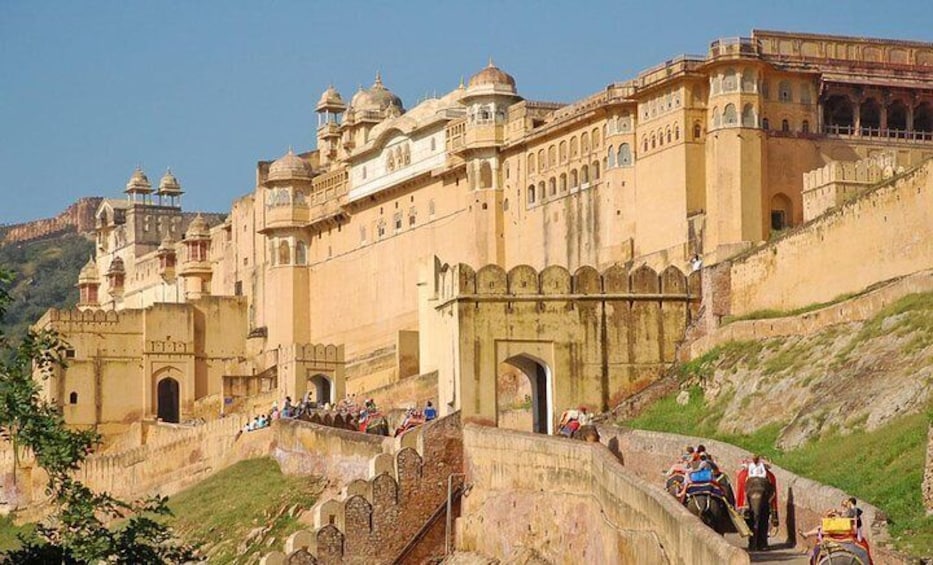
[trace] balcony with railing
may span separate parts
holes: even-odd
[[[761,46],[759,41],[753,38],[737,37],[721,38],[711,42],[709,50],[709,57],[713,59],[724,56],[758,56],[761,51]]]
[[[889,140],[900,140],[908,142],[929,142],[933,141],[933,131],[911,130],[874,127],[858,127],[851,125],[830,125],[822,126],[822,133],[826,135],[841,137],[856,138],[877,138]]]
[[[463,148],[465,143],[466,121],[465,117],[449,122],[445,130],[446,148],[448,152],[455,152]]]

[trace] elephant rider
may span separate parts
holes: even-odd
[[[770,501],[770,512],[772,524],[776,525],[778,520],[777,487],[776,477],[772,472],[770,468],[770,464],[758,454],[754,454],[750,460],[744,460],[737,474],[737,497],[736,504],[737,508],[745,508],[747,503],[746,500],[746,484],[749,479],[756,478],[765,478],[771,485],[773,494]]]
[[[843,501],[842,510],[831,509],[825,512],[821,524],[806,532],[798,530],[797,534],[805,540],[812,536],[816,536],[816,544],[810,553],[811,563],[815,563],[820,556],[823,542],[828,540],[837,544],[852,544],[848,549],[856,553],[862,551],[867,559],[866,565],[873,565],[869,542],[862,537],[860,529],[861,525],[861,511],[854,504],[855,498],[850,498]],[[836,528],[836,525],[827,519],[848,519],[848,526],[843,528]],[[824,530],[824,525],[835,529]]]
[[[577,409],[568,409],[562,414],[558,429],[560,434],[568,437],[572,437],[574,432],[582,426],[590,424],[590,417],[585,406],[581,406]]]

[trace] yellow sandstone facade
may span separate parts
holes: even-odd
[[[118,426],[142,418],[182,419],[227,406],[238,398],[274,390],[297,399],[308,391],[320,402],[367,391],[436,369],[441,413],[462,408],[466,417],[490,420],[509,411],[498,388],[518,374],[529,376],[508,394],[533,396],[528,416],[514,426],[548,430],[561,410],[582,401],[598,408],[644,384],[671,358],[675,331],[690,322],[698,282],[686,276],[695,254],[710,266],[840,203],[842,163],[870,159],[895,169],[915,166],[933,154],[933,43],[755,31],[750,38],[713,41],[706,55],[678,57],[567,105],[523,99],[513,77],[492,63],[450,92],[406,108],[378,77],[347,101],[331,86],[319,98],[316,149],[257,163],[255,190],[235,201],[228,215],[182,213],[180,183],[168,172],[154,190],[141,170],[130,179],[124,200],[104,200],[97,213],[97,254],[80,274],[81,312],[50,312],[40,324],[62,330],[74,348],[72,363],[47,389],[73,424]],[[639,343],[589,334],[579,316],[585,295],[594,294],[605,304],[626,301],[633,312],[640,293],[655,296],[658,309]],[[644,364],[648,371],[581,368],[568,343],[600,340],[591,353]],[[545,306],[510,304],[512,274],[539,285],[529,292],[548,296]],[[494,302],[506,310],[500,318],[484,301],[479,274],[483,265],[497,266]],[[473,302],[502,338],[488,345],[473,320],[467,329],[450,321],[467,319]],[[440,287],[451,276],[438,259],[478,274],[446,295]],[[549,267],[562,267],[561,282],[548,294],[545,273]],[[530,359],[545,369],[547,392],[539,394]],[[474,334],[476,347],[497,347],[497,353],[467,349]],[[587,376],[578,384],[566,384],[573,373]],[[612,349],[625,341],[628,353],[618,356]],[[683,302],[671,316],[665,301]],[[613,323],[632,323],[627,313]],[[526,360],[502,366],[516,355]]]

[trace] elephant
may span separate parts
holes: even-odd
[[[573,432],[571,436],[574,439],[588,442],[599,443],[600,439],[600,435],[595,425],[588,424],[580,427]]]
[[[729,513],[728,503],[721,497],[713,493],[700,491],[702,492],[690,493],[686,494],[685,504],[690,512],[699,517],[705,524],[713,529],[720,535],[736,531]]]
[[[359,422],[359,430],[365,433],[374,435],[389,436],[389,426],[385,417],[380,414],[373,414],[363,419],[362,417]]]
[[[855,539],[847,540],[824,539],[815,547],[810,560],[811,565],[868,565],[871,563],[868,551],[864,546],[859,544]]]
[[[771,514],[771,503],[775,493],[774,485],[765,477],[752,477],[745,480],[745,497],[748,507],[746,514],[746,520],[752,533],[748,541],[748,547],[750,551],[762,551],[767,549]],[[776,522],[777,515],[772,516]]]

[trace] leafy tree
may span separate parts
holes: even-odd
[[[67,428],[60,411],[42,398],[40,385],[33,372],[47,379],[57,367],[63,367],[66,345],[56,333],[47,330],[35,331],[29,330],[21,340],[10,340],[0,331],[0,434],[12,443],[15,454],[28,450],[49,476],[47,489],[56,511],[29,536],[21,537],[22,548],[0,555],[0,563],[81,563],[102,562],[128,564],[181,563],[195,559],[193,548],[176,541],[172,532],[159,518],[170,515],[166,497],[152,497],[127,503],[105,493],[95,493],[72,476],[99,441],[99,435],[93,430],[75,430]],[[14,276],[0,268],[0,320],[12,301],[9,288]]]

